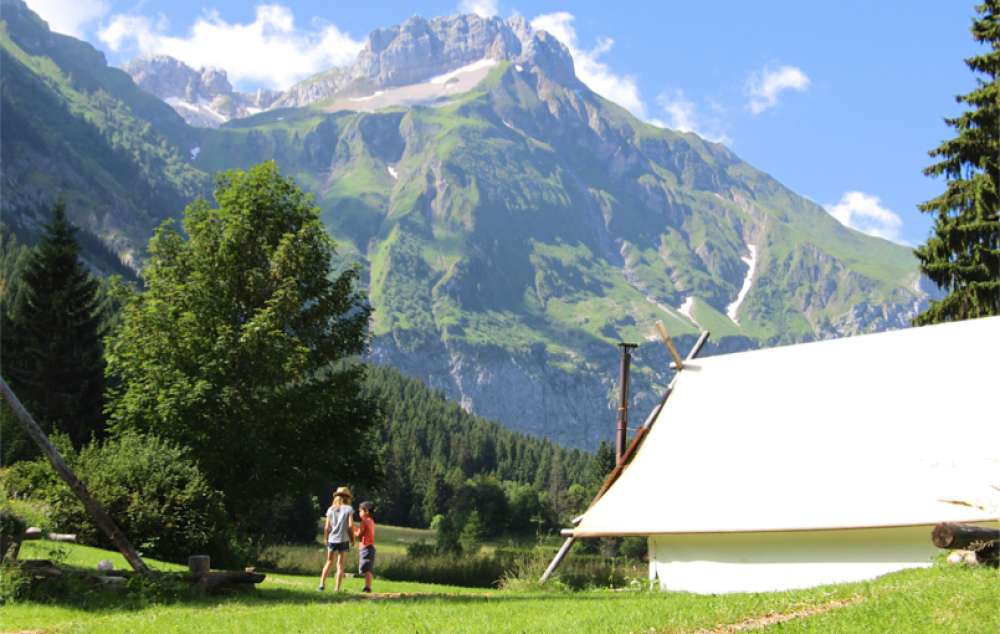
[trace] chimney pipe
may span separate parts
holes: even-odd
[[[636,348],[637,344],[622,342],[618,344],[621,349],[619,388],[620,395],[616,433],[615,453],[616,459],[616,464],[620,464],[626,447],[628,416],[628,397],[631,353],[631,349]]]

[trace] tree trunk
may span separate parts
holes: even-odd
[[[148,576],[152,574],[150,570],[136,552],[126,537],[103,508],[90,494],[84,485],[75,475],[65,462],[62,457],[24,407],[4,379],[0,376],[0,390],[17,418],[29,435],[45,454],[55,470],[70,487],[99,527],[116,546],[136,572]]]

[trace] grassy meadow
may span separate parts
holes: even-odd
[[[515,589],[489,590],[375,579],[375,595],[361,595],[361,579],[349,578],[342,593],[316,591],[317,575],[270,574],[255,590],[222,595],[173,598],[102,596],[85,601],[74,598],[43,603],[22,602],[0,608],[0,632],[201,632],[295,631],[300,632],[428,632],[732,632],[754,630],[790,632],[923,632],[994,633],[1000,631],[1000,578],[996,569],[955,567],[940,564],[928,569],[903,571],[871,581],[789,592],[711,596],[653,591],[637,580],[629,589],[570,592],[553,587],[541,590],[529,583],[513,584]],[[92,569],[100,559],[111,559],[117,568],[126,565],[121,555],[83,546],[30,542],[24,545],[21,558],[57,558],[65,565]],[[183,567],[150,560],[155,570],[176,571]],[[413,537],[400,531],[398,539]]]

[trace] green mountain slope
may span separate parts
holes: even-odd
[[[167,105],[137,88],[125,72],[108,67],[103,55],[84,42],[49,31],[47,26],[19,0],[3,0],[0,4],[0,67],[0,105],[2,109],[0,154],[4,193],[0,207],[6,221],[31,234],[47,219],[56,197],[65,198],[71,220],[96,235],[134,266],[155,226],[168,216],[175,216],[192,197],[208,191],[209,177],[186,162],[186,156],[195,138],[194,131]]]
[[[442,105],[359,113],[325,113],[318,107],[274,111],[203,132],[197,165],[207,170],[274,157],[316,194],[327,224],[346,254],[366,262],[375,314],[375,358],[422,377],[478,413],[576,446],[591,446],[607,435],[614,417],[608,404],[617,360],[614,343],[622,339],[643,342],[635,368],[640,412],[650,405],[666,378],[666,358],[652,328],[658,318],[686,345],[702,328],[713,331],[716,352],[905,326],[926,293],[917,289],[917,266],[909,249],[845,228],[816,205],[794,194],[720,145],[645,124],[577,83],[556,82],[543,67],[499,64],[477,88]],[[751,246],[756,256],[749,290],[732,319],[728,314],[747,278]]]
[[[6,199],[27,219],[31,202],[60,187],[75,195],[95,231],[124,254],[138,253],[152,226],[205,188],[208,173],[273,159],[314,195],[345,262],[362,262],[375,311],[372,358],[420,378],[479,415],[574,446],[591,448],[612,433],[618,340],[642,342],[633,365],[637,418],[649,410],[668,378],[667,358],[652,325],[662,319],[684,350],[703,328],[714,333],[709,353],[903,327],[926,299],[910,249],[844,228],[819,207],[747,164],[722,145],[643,123],[576,80],[568,52],[550,36],[520,32],[517,62],[498,61],[473,90],[424,105],[390,106],[374,112],[326,111],[334,101],[269,111],[213,129],[188,128],[166,105],[141,92],[86,44],[48,33],[37,19],[9,17],[20,0],[0,0],[5,10],[3,172]],[[398,31],[404,58],[407,29],[421,26],[411,19]],[[18,117],[8,130],[8,110]]]

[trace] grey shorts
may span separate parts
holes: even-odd
[[[373,571],[376,553],[374,544],[360,549],[359,556],[359,574],[364,574]]]
[[[338,552],[348,552],[350,549],[350,542],[331,542],[327,544],[328,551],[329,553]]]

